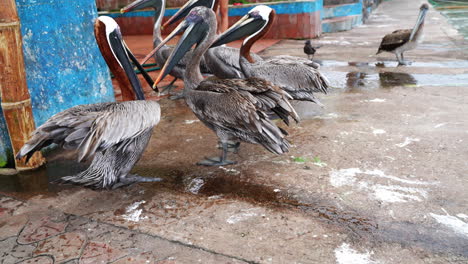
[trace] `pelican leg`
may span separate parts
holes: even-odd
[[[169,99],[171,100],[175,100],[184,99],[185,97],[183,93],[184,92],[178,92],[180,93],[176,93],[170,96]]]
[[[404,56],[403,53],[396,53],[397,59],[399,63],[398,66],[403,65],[411,65],[411,62],[407,61],[404,60]]]
[[[227,143],[228,148],[228,152],[233,152],[231,153],[237,154],[239,151],[240,146],[240,142],[232,141],[233,140],[228,140]],[[222,142],[220,141],[218,141],[218,149],[222,149]]]
[[[234,161],[227,160],[228,147],[228,143],[226,142],[222,142],[222,153],[220,157],[205,158],[205,160],[203,160],[197,163],[197,165],[208,166],[217,166],[232,165],[237,163]]]
[[[144,177],[134,174],[128,174],[128,175],[119,179],[119,182],[116,183],[110,188],[115,189],[125,186],[131,185],[135,183],[150,182],[159,182],[163,180],[162,178]]]
[[[177,88],[178,87],[174,85],[175,81],[179,78],[175,77],[168,85],[161,87],[162,90],[161,93],[165,93],[167,91],[169,94],[172,89]]]

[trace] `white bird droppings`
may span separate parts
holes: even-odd
[[[343,243],[342,245],[334,250],[336,259],[338,264],[376,264],[380,263],[372,260],[371,259],[371,255],[372,253],[367,252],[363,253],[359,253],[359,252],[351,248],[348,243]]]
[[[376,98],[375,99],[367,100],[364,101],[369,102],[381,103],[386,101],[386,99]]]
[[[395,145],[397,146],[401,148],[402,148],[408,145],[413,142],[418,142],[421,140],[418,138],[414,138],[406,137],[404,142],[397,144]]]
[[[382,129],[373,129],[372,133],[375,135],[384,134],[386,133],[386,131]]]
[[[355,178],[356,174],[363,172],[358,168],[348,168],[350,169],[332,170],[330,173],[330,180],[331,184],[335,187],[339,187],[347,185],[350,185],[354,183],[356,179]]]
[[[205,180],[202,178],[194,178],[190,183],[187,188],[188,191],[194,194],[198,194],[198,193],[205,183]]]
[[[439,223],[448,227],[457,233],[465,236],[468,237],[468,223],[467,223],[455,216],[448,215],[441,215],[430,213],[430,217],[431,216]]]
[[[201,120],[186,120],[185,119],[184,124],[192,124],[196,122],[199,122]]]
[[[234,224],[241,221],[248,220],[246,219],[259,215],[254,211],[257,211],[257,208],[250,208],[252,209],[243,210],[244,212],[232,215],[225,221],[230,224]]]
[[[398,184],[421,185],[431,185],[435,183],[403,179],[391,175],[387,175],[382,171],[377,169],[364,171],[358,168],[348,168],[350,169],[332,170],[330,173],[330,183],[335,187],[352,186],[366,192],[371,197],[384,202],[390,203],[413,202],[420,202],[427,198],[428,195],[426,190],[421,187],[416,188],[414,187],[407,187],[395,184],[391,185],[385,185],[374,182],[379,178],[384,178],[400,183]]]
[[[220,166],[218,167],[222,169],[227,173],[232,175],[236,175],[240,174],[240,171],[237,170],[232,168],[226,168],[222,166]]]
[[[440,123],[436,125],[435,124],[434,128],[439,128],[443,126],[447,125],[447,123]]]
[[[141,216],[143,209],[137,209],[140,205],[146,203],[146,201],[138,201],[140,202],[136,202],[126,208],[126,214],[122,215],[122,216],[125,220],[135,222],[139,222],[141,218],[142,219],[146,219],[148,217],[141,217]]]
[[[467,219],[468,221],[468,215],[460,213],[460,214],[455,215],[460,218]]]

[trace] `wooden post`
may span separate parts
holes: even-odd
[[[22,48],[22,39],[20,29],[20,22],[17,13],[15,0],[0,0],[0,95],[1,105],[7,125],[14,153],[15,155],[28,139],[35,128],[31,105],[30,96],[27,87]],[[27,165],[22,161],[16,160],[16,170],[23,170],[37,168],[46,161],[38,151],[30,160]]]

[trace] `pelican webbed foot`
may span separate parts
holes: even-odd
[[[227,159],[228,147],[228,141],[226,141],[221,143],[222,153],[220,157],[205,158],[205,159],[199,162],[197,162],[197,165],[208,166],[219,166],[232,165],[237,163],[235,161],[231,161]]]
[[[208,166],[220,166],[233,165],[237,163],[238,162],[227,160],[228,159],[223,160],[222,157],[206,157],[204,160],[197,162],[197,165]]]
[[[399,61],[398,64],[398,66],[407,66],[412,64],[412,62],[410,61]]]
[[[175,84],[174,86],[175,81],[179,78],[176,77],[167,85],[159,88],[161,88],[161,94],[169,93],[171,93],[169,92],[176,88],[178,87]]]
[[[135,183],[152,182],[159,182],[163,180],[162,178],[144,177],[134,174],[128,174],[128,175],[119,179],[119,182],[118,182],[111,186],[111,189],[116,189],[122,187],[131,185]]]

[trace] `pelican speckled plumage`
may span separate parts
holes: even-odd
[[[143,90],[130,62],[130,53],[122,39],[119,28],[113,19],[109,17],[101,16],[96,20],[95,27],[96,39],[103,56],[112,72],[117,78],[123,91],[132,87],[135,101],[100,103],[85,105],[79,105],[60,112],[50,118],[33,132],[31,139],[21,148],[16,157],[18,160],[26,156],[26,162],[34,152],[54,143],[66,149],[78,149],[78,162],[93,158],[91,164],[86,170],[76,175],[63,177],[61,181],[97,188],[115,188],[136,182],[160,181],[160,178],[147,178],[129,173],[144,151],[152,134],[153,128],[160,121],[160,105],[154,101],[144,101]]]
[[[406,51],[411,50],[416,48],[418,44],[422,41],[423,37],[424,20],[427,12],[429,8],[428,4],[425,3],[421,5],[419,14],[415,25],[413,29],[406,29],[393,31],[393,32],[384,36],[378,49],[377,54],[378,54],[384,51],[394,53],[400,65],[406,65],[410,63],[406,61],[405,62],[403,53]]]
[[[195,7],[171,34],[167,37],[166,42],[179,32],[185,31],[157,79],[155,85],[166,76],[177,62],[193,45],[197,44],[184,76],[185,96],[186,103],[196,116],[208,127],[215,132],[221,142],[222,152],[220,157],[206,159],[198,163],[199,165],[214,166],[234,164],[234,162],[227,159],[228,140],[239,140],[264,146],[268,150],[274,153],[281,154],[287,152],[290,146],[285,137],[287,132],[276,126],[268,117],[268,112],[274,112],[287,123],[290,116],[298,122],[298,117],[295,111],[288,101],[289,95],[269,82],[257,78],[239,79],[228,79],[204,80],[201,74],[199,66],[201,58],[211,45],[215,37],[216,27],[216,18],[213,11],[205,7]]]
[[[256,41],[264,36],[272,26],[275,16],[275,11],[270,7],[263,5],[259,5],[250,10],[247,14],[225,32],[218,37],[213,46],[221,45],[241,38],[246,37],[240,49],[239,63],[243,73],[247,77],[257,77],[271,82],[287,92],[296,100],[300,100],[318,102],[313,93],[318,92],[326,93],[329,87],[329,83],[325,76],[323,76],[309,60],[287,56],[277,56],[262,60],[255,60],[251,55],[250,49]]]

